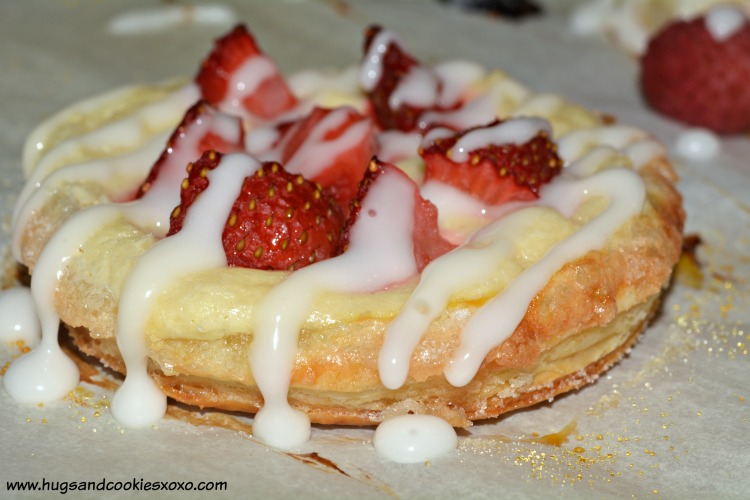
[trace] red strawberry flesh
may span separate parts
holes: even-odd
[[[292,108],[297,104],[297,100],[278,71],[274,63],[261,52],[253,37],[244,25],[238,25],[229,33],[215,41],[214,49],[203,62],[195,79],[205,100],[214,105],[219,106],[225,111],[239,104],[252,114],[263,119],[271,119]],[[255,64],[252,71],[242,71],[245,64]],[[231,88],[232,83],[246,89],[241,91]],[[231,102],[235,98],[239,99],[240,103]]]
[[[281,154],[281,161],[289,171],[301,174],[324,187],[333,195],[339,205],[346,208],[354,197],[368,163],[375,151],[375,141],[374,128],[371,120],[352,108],[346,107],[331,109],[316,107],[305,117],[288,128],[287,136],[283,140],[283,150]]]
[[[414,130],[420,127],[419,119],[420,115],[427,110],[438,109],[437,98],[442,88],[442,83],[438,77],[432,73],[401,47],[397,41],[389,38],[382,39],[378,37],[385,32],[380,26],[372,26],[366,31],[365,40],[365,58],[371,58],[375,56],[378,60],[379,74],[373,88],[368,91],[368,96],[373,113],[379,125],[384,129],[396,129],[404,131]],[[435,99],[427,105],[414,105],[408,102],[393,102],[393,97],[401,85],[413,71],[424,71],[426,78],[424,84],[432,84],[434,88],[423,87],[422,92],[434,93]],[[374,55],[371,50],[373,44],[384,44],[377,51],[385,50],[381,55]]]
[[[254,174],[244,179],[240,194],[235,201],[223,231],[222,239],[228,265],[233,266],[267,270],[294,270],[333,256],[338,244],[338,239],[343,223],[343,217],[330,196],[313,183],[298,175],[287,172],[277,162],[267,162]],[[172,213],[169,235],[175,234],[181,229],[184,219],[194,200],[209,184],[205,171],[220,167],[220,154],[208,152],[188,169],[188,177],[183,181],[181,203]]]
[[[706,18],[699,18],[669,24],[651,40],[641,60],[640,85],[645,99],[651,107],[663,114],[686,124],[707,128],[722,134],[731,134],[750,130],[750,26],[747,22],[725,40],[717,40],[706,27]]]
[[[402,171],[397,167],[391,164],[385,163],[373,158],[369,164],[359,188],[356,198],[352,202],[350,213],[342,233],[340,252],[346,251],[351,237],[352,228],[357,224],[364,201],[372,187],[386,171],[401,176],[405,182],[413,184],[414,200],[412,237],[413,250],[417,271],[421,272],[428,263],[456,247],[440,235],[437,218],[438,212],[436,207],[429,201],[421,197],[417,185]],[[402,216],[408,217],[409,213]]]
[[[497,205],[513,201],[530,201],[538,198],[538,189],[561,171],[562,161],[557,154],[555,143],[550,140],[547,131],[541,130],[530,140],[521,144],[509,143],[495,144],[491,143],[469,152],[467,161],[457,162],[453,160],[453,148],[461,138],[474,131],[497,126],[504,122],[495,122],[485,127],[478,127],[437,139],[421,151],[426,166],[425,181],[436,180],[453,186],[488,204]]]
[[[179,193],[179,182],[184,176],[185,168],[188,163],[199,158],[204,151],[213,150],[226,153],[244,150],[244,130],[240,119],[220,112],[202,100],[188,109],[182,120],[169,139],[165,148],[136,194],[136,198],[142,198],[157,182],[165,188],[158,194],[161,196]]]

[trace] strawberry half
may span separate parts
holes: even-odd
[[[391,164],[380,161],[374,157],[370,162],[361,181],[356,198],[352,202],[349,216],[342,232],[339,254],[345,252],[349,245],[352,229],[357,223],[360,217],[363,204],[373,186],[379,182],[385,172],[399,176],[401,182],[410,183],[413,187],[414,199],[412,239],[414,256],[417,269],[420,273],[428,263],[436,258],[453,249],[455,246],[440,235],[438,224],[438,211],[435,205],[421,196],[417,184],[399,168]],[[402,217],[408,217],[407,213]]]
[[[292,108],[297,104],[297,100],[289,88],[273,62],[261,52],[253,37],[244,25],[240,24],[222,38],[217,39],[213,50],[202,63],[195,80],[201,91],[203,97],[206,101],[227,111],[240,106],[253,115],[263,119],[271,119]]]
[[[685,124],[707,128],[722,134],[739,133],[750,130],[750,23],[746,20],[725,39],[712,33],[708,28],[708,17],[699,17],[691,20],[676,22],[668,25],[651,40],[641,60],[640,84],[643,95],[650,106],[659,112]],[[719,9],[735,9],[725,5],[706,15],[720,14]],[[744,19],[744,14],[736,12],[740,19]]]
[[[169,138],[165,148],[136,193],[136,198],[141,198],[158,183],[164,186],[164,190],[159,193],[159,196],[177,194],[180,180],[184,177],[185,167],[188,163],[200,157],[204,151],[214,150],[226,153],[244,150],[244,130],[241,120],[237,117],[222,113],[202,100],[188,109],[181,122]]]
[[[343,217],[330,196],[316,185],[302,176],[289,173],[277,162],[267,162],[254,174],[244,179],[240,194],[235,201],[223,231],[222,238],[228,265],[233,266],[267,270],[294,270],[333,256],[338,244],[338,240],[343,224]],[[205,173],[220,166],[221,155],[215,152],[208,152],[188,168],[188,177],[183,181],[180,205],[175,208],[171,216],[169,235],[179,232],[188,211],[194,200],[210,184]]]
[[[484,142],[482,146],[469,151],[465,161],[453,161],[458,155],[452,150],[460,140],[473,133],[483,134],[489,131],[488,138],[497,127],[506,122],[497,121],[487,126],[474,128],[434,140],[430,145],[420,151],[426,167],[424,181],[435,180],[454,186],[488,204],[497,205],[512,201],[529,201],[538,198],[538,192],[541,185],[549,181],[561,171],[563,163],[557,154],[556,144],[550,140],[548,131],[540,129],[531,139],[521,144],[506,142],[497,144]]]
[[[352,108],[346,107],[331,109],[316,107],[307,116],[290,126],[281,142],[281,161],[290,172],[299,173],[326,188],[333,196],[340,206],[346,208],[357,193],[358,184],[362,179],[369,160],[375,152],[375,133],[372,121]]]
[[[419,118],[422,113],[428,110],[448,109],[438,105],[438,101],[443,85],[439,77],[404,50],[397,41],[379,26],[370,26],[366,32],[365,39],[365,58],[363,66],[365,88],[374,115],[378,124],[384,129],[396,129],[404,131],[416,130],[420,125]],[[404,90],[408,87],[416,88],[406,82],[411,78],[419,81],[419,95]]]

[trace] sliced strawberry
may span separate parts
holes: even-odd
[[[385,172],[400,176],[404,182],[409,183],[413,186],[414,200],[412,235],[413,251],[417,269],[420,273],[428,263],[436,258],[453,249],[455,246],[440,235],[438,224],[438,212],[435,205],[421,196],[417,185],[399,168],[391,164],[379,161],[377,158],[373,158],[367,168],[357,194],[351,205],[350,213],[342,232],[339,252],[343,253],[347,249],[350,242],[352,229],[359,219],[363,204],[371,189],[379,180]],[[407,213],[402,217],[408,217]]]
[[[707,128],[721,134],[737,134],[750,130],[750,22],[743,11],[731,6],[721,6],[693,19],[676,21],[662,28],[649,42],[640,62],[640,84],[643,95],[650,106],[659,112],[688,125]],[[740,24],[725,34],[721,34],[722,18],[738,20]]]
[[[363,66],[365,74],[365,85],[372,111],[378,123],[383,129],[414,130],[420,126],[419,118],[422,113],[428,110],[447,109],[439,105],[438,100],[443,84],[439,77],[404,50],[394,38],[379,26],[370,26],[365,34],[365,59]],[[411,91],[404,92],[405,84],[410,77],[419,80],[418,98]],[[414,99],[420,100],[419,105],[415,104]],[[413,89],[413,84],[407,84]]]
[[[352,108],[346,107],[331,109],[316,107],[305,117],[288,128],[281,142],[281,161],[290,172],[299,173],[326,188],[330,191],[340,206],[346,208],[354,197],[368,163],[375,151],[375,133],[372,121]]]
[[[531,139],[521,144],[509,142],[495,143],[485,141],[483,146],[469,150],[465,161],[453,161],[459,155],[453,151],[458,141],[472,133],[485,134],[485,138],[491,137],[494,129],[504,122],[496,121],[490,125],[474,128],[434,140],[429,146],[420,151],[426,167],[425,181],[436,180],[456,187],[489,204],[496,205],[512,201],[528,201],[538,198],[538,192],[541,185],[549,181],[560,172],[563,163],[557,154],[556,144],[550,140],[548,131],[540,129]]]
[[[206,101],[227,111],[240,105],[252,114],[263,119],[273,118],[295,106],[297,101],[273,62],[261,52],[254,39],[245,26],[241,24],[221,38],[217,39],[213,50],[202,63],[195,80],[201,90],[202,96]]]
[[[136,193],[136,198],[140,198],[157,183],[165,185],[165,191],[159,194],[174,192],[177,196],[179,182],[184,177],[185,167],[188,163],[200,157],[204,151],[213,150],[228,153],[244,150],[244,130],[241,120],[237,117],[222,113],[202,100],[187,110],[180,124],[171,135],[163,152]]]
[[[167,236],[171,236],[177,233],[182,229],[183,223],[189,208],[200,193],[208,187],[209,181],[205,173],[218,167],[222,157],[222,153],[212,150],[207,150],[202,154],[198,160],[193,163],[188,163],[186,168],[187,176],[182,182],[180,192],[180,202],[171,213],[170,218],[170,225]]]
[[[227,261],[230,266],[269,270],[294,270],[333,256],[343,224],[343,218],[338,208],[328,194],[302,176],[289,173],[279,163],[267,162],[253,175],[244,179],[240,194],[235,201],[224,228],[222,238]],[[172,212],[169,235],[175,234],[181,229],[184,218],[195,198],[207,187],[209,182],[205,174],[220,165],[221,154],[208,152],[188,169],[188,176],[182,184],[181,204]]]

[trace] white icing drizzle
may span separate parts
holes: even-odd
[[[21,342],[28,347],[34,347],[39,343],[41,336],[41,326],[39,322],[30,289],[18,287],[0,291],[0,341],[7,343]]]
[[[257,55],[244,61],[237,70],[233,72],[227,86],[227,92],[223,100],[219,104],[219,108],[227,112],[239,113],[243,111],[242,101],[247,97],[253,94],[264,81],[278,74],[277,68],[274,62],[262,55]]]
[[[428,415],[404,415],[389,419],[380,424],[375,432],[373,443],[378,454],[387,459],[397,463],[422,463],[448,454],[457,447],[458,439],[455,430],[445,421],[437,417]]]
[[[552,183],[542,188],[541,199],[567,216],[589,196],[606,196],[609,200],[609,206],[605,211],[590,221],[576,233],[556,244],[542,259],[535,263],[509,284],[505,290],[482,307],[472,317],[462,333],[461,342],[444,373],[449,382],[456,386],[463,386],[473,378],[487,354],[494,348],[500,345],[511,335],[522,319],[530,302],[557,270],[567,263],[581,257],[592,250],[602,248],[608,238],[629,219],[640,212],[645,198],[645,189],[641,178],[630,169],[608,169],[585,179],[573,181],[567,186],[564,182]]]
[[[388,105],[392,109],[397,109],[404,105],[410,105],[416,107],[429,107],[438,101],[440,86],[439,82],[434,74],[429,70],[420,66],[413,66],[402,79],[389,97]]]
[[[25,201],[30,197],[33,192],[41,187],[42,182],[59,164],[64,163],[66,158],[73,157],[83,151],[95,151],[102,150],[102,145],[106,145],[106,151],[132,151],[143,146],[154,135],[154,131],[172,128],[178,123],[187,108],[199,99],[198,88],[191,83],[170,94],[166,98],[143,107],[131,114],[75,138],[67,140],[56,146],[45,154],[32,170],[27,170],[28,179],[19,196],[19,201],[14,211],[13,220],[16,221]],[[69,108],[68,117],[77,113],[83,113],[118,98],[124,98],[133,88],[115,92]],[[39,151],[47,149],[43,139],[50,131],[51,124],[44,124],[33,132],[26,144],[36,144]],[[54,117],[52,123],[62,124],[65,114]],[[27,146],[25,154],[33,159],[38,156]]]
[[[270,126],[257,127],[246,134],[245,141],[245,149],[251,154],[258,156],[265,154],[270,155],[269,151],[271,151],[274,145],[278,143],[280,136],[279,130],[276,127],[268,125]],[[277,150],[272,152],[275,156],[279,156],[279,151]]]
[[[473,130],[460,137],[451,150],[451,160],[460,163],[468,161],[470,152],[483,148],[490,144],[498,145],[507,144],[523,144],[531,140],[540,132],[545,132],[549,138],[552,132],[550,123],[540,118],[530,117],[526,118],[518,118],[500,123],[491,127],[487,127]]]
[[[665,149],[660,143],[641,130],[634,127],[619,125],[610,125],[576,130],[567,134],[559,140],[558,149],[558,154],[565,164],[571,165],[575,159],[580,157],[590,149],[595,147],[608,146],[615,149],[621,150],[627,154],[633,162],[635,168],[639,169],[653,158],[665,154]]]
[[[126,366],[127,377],[112,401],[112,412],[117,421],[129,427],[141,427],[150,425],[162,418],[166,409],[166,397],[155,385],[147,373],[147,348],[144,336],[146,322],[154,300],[168,289],[179,277],[195,272],[226,266],[226,260],[221,237],[224,225],[235,199],[239,194],[243,179],[256,171],[260,164],[250,156],[242,154],[231,154],[223,157],[218,167],[208,172],[209,187],[197,197],[186,216],[181,231],[168,238],[162,239],[138,259],[122,289],[117,318],[117,344]]]
[[[293,173],[299,173],[309,179],[313,179],[328,168],[341,154],[353,148],[364,140],[372,128],[372,121],[368,118],[363,118],[348,126],[346,130],[336,138],[325,137],[331,132],[341,127],[348,120],[351,113],[356,112],[353,108],[340,107],[332,110],[310,130],[306,138],[293,155],[283,162],[286,170]],[[304,126],[299,122],[286,136],[287,140],[282,141],[270,151],[259,156],[264,160],[282,162],[283,152],[288,143],[288,138],[292,137],[298,128]]]
[[[84,179],[94,181],[105,189],[106,195],[115,200],[124,193],[133,193],[145,178],[154,161],[163,149],[169,134],[160,134],[151,140],[141,148],[120,156],[74,164],[54,171],[41,182],[39,188],[33,191],[29,191],[27,198],[17,200],[17,216],[13,226],[17,229],[12,233],[12,249],[16,259],[20,260],[22,230],[30,222],[46,201],[63,183]]]
[[[217,113],[207,113],[181,136],[180,150],[169,155],[151,189],[140,199],[129,203],[96,205],[74,214],[54,233],[40,255],[32,277],[32,292],[42,325],[42,341],[39,347],[12,364],[5,376],[5,384],[12,396],[20,400],[34,399],[44,402],[60,399],[78,384],[78,370],[74,363],[65,356],[57,343],[60,318],[53,303],[59,280],[64,275],[67,262],[96,230],[121,217],[125,217],[136,225],[161,236],[165,235],[169,225],[168,216],[179,201],[179,188],[186,165],[200,155],[199,142],[209,131],[229,141],[239,141],[240,128],[235,118]],[[110,125],[111,129],[127,129],[141,126],[136,118],[129,117]],[[74,165],[61,170],[82,171],[92,173],[90,168]],[[122,313],[126,303],[124,290],[119,309]],[[95,166],[110,169],[110,162],[105,162]],[[117,315],[119,321],[125,321],[125,313]],[[114,165],[117,169],[119,159],[114,159]],[[62,375],[58,377],[54,370],[59,370]],[[17,233],[24,229],[16,226]],[[138,386],[144,386],[143,380]]]
[[[203,5],[170,5],[154,8],[133,10],[116,15],[107,25],[107,31],[113,35],[130,36],[158,32],[179,27],[186,27],[192,25],[211,25],[227,26],[237,22],[237,16],[234,10],[229,6],[220,4],[207,4]]]
[[[240,144],[241,126],[235,116],[209,110],[197,120],[191,123],[179,136],[179,147],[170,148],[170,153],[162,164],[157,178],[143,196],[135,202],[128,205],[128,217],[141,228],[159,237],[164,237],[169,229],[169,219],[172,209],[180,203],[180,184],[185,175],[185,168],[189,163],[198,159],[201,154],[200,142],[209,133],[215,134],[228,143]]]
[[[478,97],[469,101],[463,106],[455,110],[441,111],[429,111],[425,112],[420,115],[420,127],[425,128],[432,124],[439,124],[445,126],[449,126],[456,130],[466,129],[488,124],[497,118],[495,106],[497,99],[494,91],[490,93],[482,94]]]
[[[442,84],[441,94],[438,97],[438,104],[442,107],[449,107],[459,102],[463,97],[466,90],[470,85],[478,80],[485,75],[485,69],[480,65],[471,61],[459,60],[455,60],[436,65],[433,70]]]
[[[568,217],[590,196],[606,196],[610,202],[608,208],[571,236],[554,245],[543,258],[526,269],[510,283],[506,289],[475,312],[463,331],[461,342],[444,373],[452,385],[463,386],[473,378],[487,354],[506,340],[519,324],[534,296],[564,264],[602,246],[608,237],[630,218],[641,210],[645,194],[642,180],[631,169],[608,169],[581,180],[559,177],[541,189],[538,205],[553,207]],[[444,309],[453,292],[481,281],[488,271],[515,253],[514,234],[530,229],[535,220],[530,210],[519,210],[488,225],[473,236],[467,243],[431,263],[423,270],[419,285],[395,320],[389,325],[379,359],[379,369],[383,384],[392,390],[400,387],[406,380],[412,353],[423,333],[429,325]]]
[[[422,142],[422,135],[415,132],[405,132],[394,130],[389,130],[378,133],[376,137],[378,156],[379,159],[386,162],[394,162],[403,159],[414,157],[418,149]]]
[[[415,185],[399,170],[385,169],[371,185],[357,221],[352,228],[349,248],[344,254],[303,268],[291,274],[280,284],[271,290],[253,310],[253,325],[254,337],[249,356],[251,370],[264,399],[264,406],[257,414],[253,425],[254,435],[270,445],[286,449],[298,448],[310,438],[310,423],[307,416],[291,408],[287,399],[296,352],[298,335],[318,295],[325,291],[357,293],[374,292],[407,279],[417,273],[412,243],[413,217],[404,216],[414,212]]]
[[[375,36],[371,42],[360,69],[359,78],[359,82],[362,88],[366,91],[372,91],[376,86],[383,74],[383,57],[387,51],[388,47],[391,43],[399,44],[397,37],[392,33],[386,30],[381,30]]]
[[[729,39],[741,29],[747,22],[747,18],[744,12],[735,6],[726,5],[715,7],[708,11],[705,17],[705,26],[714,39],[718,42],[723,42]]]
[[[119,217],[118,209],[110,205],[98,205],[78,212],[65,223],[50,239],[38,259],[31,281],[31,291],[41,324],[42,338],[40,345],[11,364],[4,377],[4,385],[11,396],[16,400],[29,403],[49,402],[61,399],[78,385],[79,377],[78,369],[74,362],[64,354],[58,343],[58,335],[60,319],[56,309],[54,297],[67,263],[89,237],[100,228]]]

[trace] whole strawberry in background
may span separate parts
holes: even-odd
[[[732,7],[726,6],[713,9],[701,17],[668,25],[652,38],[641,60],[640,84],[643,95],[649,105],[661,113],[688,125],[704,127],[721,134],[731,134],[750,131],[750,24],[742,12]]]

